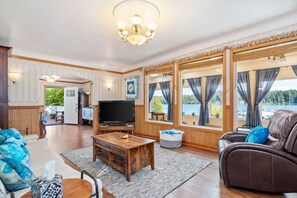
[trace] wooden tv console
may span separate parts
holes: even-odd
[[[118,125],[113,125],[99,124],[98,127],[98,133],[94,135],[101,134],[102,134],[110,132],[120,132],[122,131],[131,132],[132,136],[134,134],[135,124],[133,123],[129,123],[128,125],[124,125],[122,126],[120,125],[116,126]]]

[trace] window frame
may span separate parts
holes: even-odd
[[[174,65],[166,65],[160,68],[147,71],[144,72],[144,85],[145,83],[144,95],[145,113],[145,123],[150,123],[159,124],[163,125],[163,124],[171,126],[175,125],[174,124],[174,117],[175,113],[174,109],[174,97],[175,93],[174,78]],[[173,118],[171,122],[164,121],[150,120],[149,117],[149,111],[148,113],[149,105],[150,105],[148,101],[149,101],[149,96],[148,92],[149,88],[149,75],[152,74],[166,73],[167,72],[173,72],[172,80],[171,80],[173,85],[171,94],[172,96],[171,101],[172,99],[172,106]]]
[[[226,71],[225,66],[225,62],[224,58],[223,53],[217,53],[219,54],[215,54],[208,56],[185,62],[183,62],[179,64],[177,84],[178,86],[177,91],[178,105],[177,103],[178,109],[178,121],[177,125],[180,127],[183,127],[191,129],[200,129],[204,131],[220,132],[218,133],[220,133],[224,131],[224,123],[226,111],[226,98],[225,100],[226,94],[224,90],[226,90],[226,77],[224,76]],[[222,93],[222,108],[223,115],[222,117],[223,123],[221,128],[205,126],[183,124],[182,114],[183,110],[183,86],[182,82],[183,80],[182,76],[183,77],[182,73],[185,71],[193,70],[197,69],[204,68],[211,66],[215,66],[213,65],[221,65],[221,73],[222,77],[221,82],[223,92]],[[182,64],[190,64],[194,62],[198,62],[194,65],[189,67],[183,68]],[[221,60],[219,63],[215,60],[213,60],[217,58]],[[201,61],[201,64],[198,63]]]

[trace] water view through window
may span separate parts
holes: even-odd
[[[276,80],[268,93],[263,100],[260,106],[261,110],[261,114],[262,120],[269,120],[271,117],[277,110],[282,109],[286,109],[293,110],[297,111],[297,79],[288,79],[284,80]],[[243,102],[242,98],[238,97],[237,113],[237,117],[242,119],[246,117],[246,113],[247,105]]]

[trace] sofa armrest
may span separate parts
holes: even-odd
[[[224,139],[229,141],[233,143],[234,142],[244,142],[246,138],[249,133],[247,132],[228,132],[224,134],[223,134],[221,138],[222,139]]]
[[[31,135],[27,135],[23,136],[24,140],[28,143],[34,142],[35,141],[39,139],[37,138],[39,138],[37,134],[29,134]]]
[[[277,193],[288,192],[296,192],[296,186],[293,181],[297,180],[297,157],[285,152],[266,145],[247,143],[231,143],[223,150],[219,158],[220,170],[220,174],[225,184],[229,186],[238,187],[257,190],[267,192],[273,192]]]

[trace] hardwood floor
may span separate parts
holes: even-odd
[[[227,188],[220,179],[218,167],[217,153],[200,149],[185,146],[184,146],[173,151],[184,153],[195,156],[199,158],[208,160],[212,162],[212,164],[203,170],[166,196],[166,198],[197,198],[201,197],[214,198],[218,197],[227,198],[239,198],[243,197],[262,198],[281,198],[285,197],[290,198],[297,198],[297,193],[277,194],[271,194],[249,191],[233,188]],[[54,126],[47,126],[47,133],[45,136],[48,140],[50,148],[58,154],[64,152],[80,148],[91,146],[92,142],[91,135],[93,134],[92,127],[88,126],[62,125],[58,125]],[[104,198],[113,197],[104,190]],[[66,160],[68,164],[77,169],[77,167]]]

